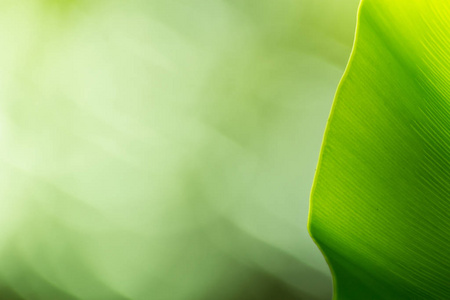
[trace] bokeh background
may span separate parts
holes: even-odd
[[[99,299],[250,300],[331,299],[331,276],[323,258],[306,230],[309,196],[324,130],[335,91],[350,54],[356,21],[358,0],[130,0],[4,0],[0,7],[0,299]]]

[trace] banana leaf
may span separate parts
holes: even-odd
[[[312,193],[309,223],[310,233],[323,252],[332,270],[334,279],[335,299],[450,299],[450,76],[450,3],[445,1],[415,1],[363,0],[360,6],[355,44],[349,64],[337,92],[327,127]]]

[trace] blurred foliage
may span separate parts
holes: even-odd
[[[306,232],[309,194],[324,129],[335,90],[351,50],[358,0],[211,1],[207,0],[176,1],[62,0],[12,0],[0,3],[0,198],[0,292],[4,299],[55,299],[330,299],[331,281],[326,263]]]

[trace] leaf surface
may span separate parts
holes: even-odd
[[[312,194],[309,224],[309,230],[326,257],[334,275],[336,299],[450,299],[450,211],[450,63],[450,23],[449,19],[450,3],[443,1],[413,1],[363,0],[360,7],[357,33],[352,57],[338,90],[328,124]]]

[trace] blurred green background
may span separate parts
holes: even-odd
[[[331,299],[331,279],[327,265],[306,230],[309,196],[324,130],[335,91],[350,54],[356,19],[358,0],[190,0],[26,0],[16,1],[6,0],[0,7],[0,299],[173,299],[177,300],[230,299],[288,300],[293,299]]]

